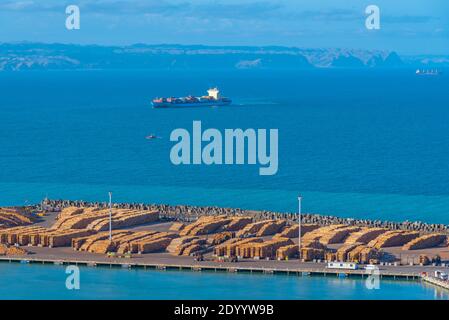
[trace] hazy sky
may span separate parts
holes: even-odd
[[[402,54],[419,53],[449,54],[449,0],[443,0],[275,0],[93,0],[0,0],[0,42],[24,41],[93,44],[171,43],[219,45],[281,45],[303,47],[333,47],[383,49],[395,50]],[[81,29],[69,31],[65,28],[65,7],[70,4],[78,5],[81,10]],[[381,30],[366,30],[365,25],[365,8],[371,4],[379,5],[381,12]]]

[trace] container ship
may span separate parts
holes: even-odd
[[[225,97],[221,97],[218,88],[212,88],[207,91],[208,95],[199,97],[190,96],[184,97],[177,97],[157,98],[152,100],[152,106],[155,108],[161,108],[184,107],[209,106],[219,106],[230,105],[233,101],[230,99]]]

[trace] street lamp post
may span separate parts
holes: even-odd
[[[109,241],[112,242],[112,192],[109,192]]]
[[[301,203],[302,197],[300,196],[298,196],[298,245],[299,259],[301,259]]]

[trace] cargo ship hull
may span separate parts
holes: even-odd
[[[223,106],[230,105],[232,101],[228,100],[229,101],[220,101],[206,102],[202,102],[184,103],[186,102],[180,103],[160,102],[152,102],[153,109],[154,108],[173,108],[194,107],[204,107],[219,106]]]

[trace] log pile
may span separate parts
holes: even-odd
[[[279,260],[284,260],[298,256],[299,250],[298,245],[292,244],[284,246],[283,246],[276,250],[276,258]]]
[[[321,249],[312,248],[306,247],[302,247],[301,250],[301,258],[305,261],[311,261],[316,259],[320,259],[323,260],[325,256],[325,250]]]
[[[377,260],[380,258],[381,252],[381,251],[376,248],[365,245],[360,245],[358,246],[357,246],[347,254],[347,261],[350,262],[359,263],[363,264],[372,263],[373,260]]]
[[[225,216],[206,216],[197,220],[196,222],[186,226],[179,232],[180,236],[186,236],[188,235],[193,236],[209,234],[215,232],[219,231],[232,221],[232,219]]]
[[[238,246],[241,246],[250,243],[256,243],[261,242],[264,240],[260,238],[246,238],[248,239],[233,238],[220,245],[216,246],[214,249],[214,254],[217,256],[223,256],[228,257],[237,256],[236,251]]]
[[[361,245],[361,243],[346,243],[337,250],[335,255],[336,261],[340,261],[345,262],[343,261],[348,261],[348,254],[357,247]]]
[[[429,248],[436,247],[446,243],[447,241],[447,236],[443,234],[428,234],[414,239],[407,243],[403,246],[403,250],[413,250]]]
[[[94,231],[85,229],[81,229],[79,230],[70,230],[50,231],[39,235],[40,240],[39,244],[43,246],[54,247],[61,247],[70,246],[73,239],[90,235],[94,234]]]
[[[389,229],[381,228],[363,228],[360,231],[350,234],[348,238],[346,239],[345,243],[349,244],[358,243],[368,244],[371,241],[375,239],[382,234],[387,232],[388,230]]]
[[[76,215],[81,214],[87,209],[88,210],[100,210],[97,208],[92,208],[90,209],[77,207],[73,206],[69,206],[61,210],[61,211],[56,217],[56,221],[54,225],[56,229],[57,228],[58,228],[60,223],[71,217]]]
[[[29,253],[28,251],[24,249],[19,247],[13,246],[6,244],[0,244],[0,254],[1,256],[8,255],[6,256],[22,255],[26,255]]]
[[[102,233],[95,234],[91,236],[83,237],[72,239],[72,247],[74,250],[83,251],[89,251],[91,245],[97,241],[109,239],[109,232],[100,232]],[[120,235],[126,234],[127,235],[131,233],[130,231],[117,231],[115,230],[111,232],[113,237]]]
[[[208,239],[211,245],[218,245],[235,237],[235,233],[234,232],[226,231],[214,235],[211,239]]]
[[[338,229],[344,228],[348,227],[345,225],[328,225],[330,226],[321,227],[307,233],[302,237],[302,240],[303,244],[307,245],[307,243],[314,241],[319,241],[322,237],[331,232]]]
[[[184,252],[187,248],[198,245],[204,245],[206,241],[206,240],[200,238],[196,236],[184,236],[172,240],[170,244],[167,247],[167,251],[172,254],[175,255],[184,255]],[[193,249],[188,249],[189,252]]]
[[[47,231],[47,229],[42,227],[30,226],[26,226],[22,227],[17,227],[6,229],[0,230],[0,243],[13,245],[17,244],[22,245],[27,245],[29,242],[30,235],[42,233]]]
[[[189,256],[199,251],[205,250],[207,247],[207,243],[205,239],[198,239],[194,240],[183,248],[182,253],[182,255],[187,256]]]
[[[70,207],[65,209],[59,214],[57,219],[51,228],[56,230],[65,229],[85,229],[93,221],[103,218],[109,217],[109,210],[105,209],[101,209],[93,207],[85,208],[76,208]]]
[[[280,239],[275,239],[263,242],[251,242],[243,244],[237,245],[236,250],[236,256],[244,258],[254,258],[258,259],[269,258],[274,258],[276,255],[277,249],[284,246],[293,244],[292,239],[284,238],[278,238]]]
[[[131,244],[134,253],[135,247],[137,250],[137,252],[142,254],[145,253],[161,252],[166,250],[167,246],[170,244],[173,239],[173,235],[168,235],[164,237],[163,237],[141,240]]]
[[[0,229],[5,228],[9,228],[13,227],[29,225],[33,223],[33,220],[22,211],[23,210],[12,208],[0,208]]]
[[[185,226],[185,224],[180,222],[176,222],[174,223],[170,226],[169,231],[176,232],[180,232]]]
[[[356,226],[351,226],[349,227],[339,228],[332,230],[329,231],[320,238],[319,241],[323,244],[327,245],[329,244],[342,243],[351,233],[360,231],[361,228]]]
[[[283,230],[279,233],[275,234],[273,238],[297,238],[298,236],[299,231],[299,227],[297,224],[293,224],[295,225],[288,226]],[[301,225],[301,236],[303,236],[307,233],[319,228],[320,226],[317,224],[305,224]]]
[[[258,232],[256,234],[257,237],[260,237],[272,235],[280,231],[286,224],[286,220],[276,220],[262,226]]]
[[[327,246],[316,240],[315,240],[304,244],[302,247],[309,248],[319,249],[326,250],[327,248]]]
[[[378,249],[386,247],[402,246],[407,243],[416,238],[419,237],[419,232],[411,231],[388,231],[368,243],[368,246]]]
[[[262,221],[254,222],[247,225],[242,229],[237,232],[237,237],[240,237],[248,235],[255,235],[263,228],[267,225],[271,225],[274,221],[275,220],[264,220]]]
[[[107,230],[109,227],[109,209],[87,208],[83,208],[81,213],[73,208],[66,212],[62,212],[59,218],[51,228],[56,230],[65,229],[90,229],[98,232]],[[112,214],[112,229],[124,228],[154,222],[159,219],[159,215],[158,211],[143,210],[113,209]]]
[[[253,221],[253,218],[243,216],[245,217],[235,217],[231,219],[231,221],[225,228],[226,231],[238,231],[242,229]]]
[[[374,260],[377,261],[380,259],[381,255],[381,251],[375,248],[370,247],[365,246],[367,247],[361,249],[359,256],[356,262],[363,264],[373,263]]]
[[[138,225],[147,224],[159,220],[159,215],[158,211],[122,211],[117,213],[112,216],[112,228],[115,229],[126,228]],[[96,232],[108,230],[109,226],[109,217],[103,218],[92,221],[87,227],[87,229],[95,230]]]
[[[105,254],[111,252],[116,252],[121,254],[126,253],[144,253],[164,251],[177,234],[165,232],[147,231],[142,231],[134,232],[126,230],[121,231],[115,231],[112,235],[112,242],[109,238],[109,233],[107,232],[96,234],[90,237],[83,237],[72,241],[72,245],[76,250],[94,253]]]

